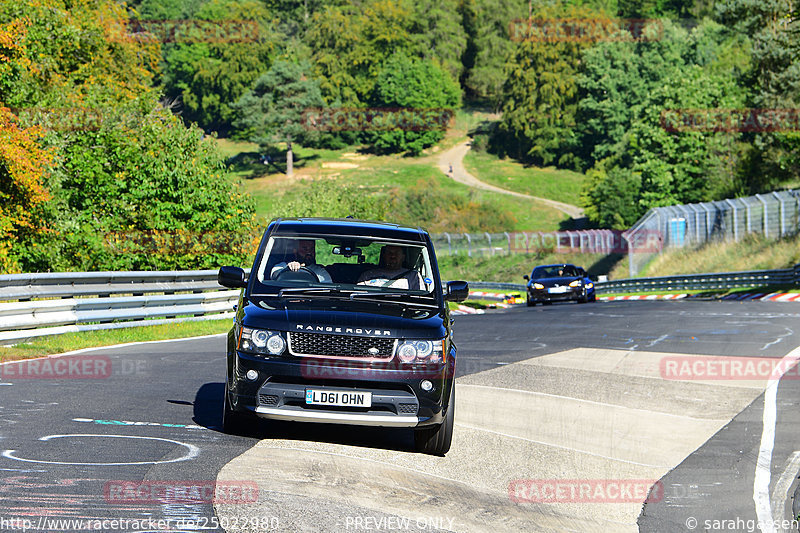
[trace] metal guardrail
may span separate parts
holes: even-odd
[[[238,299],[239,291],[222,288],[217,281],[217,270],[197,270],[193,271],[155,271],[19,274],[0,276],[0,343],[6,344],[43,336],[62,334],[68,332],[154,325],[179,321],[233,318],[232,308]]]
[[[687,275],[646,278],[639,278],[599,282],[595,285],[598,293],[626,292],[635,292],[705,290],[724,290],[737,288],[776,285],[793,285],[800,284],[800,264],[793,268],[787,269]]]
[[[696,290],[724,290],[737,288],[754,287],[774,285],[800,285],[800,264],[793,268],[787,269],[716,273],[645,278],[637,278],[599,282],[595,282],[595,289],[598,294],[624,292],[681,291]],[[483,282],[470,282],[470,288],[481,289],[519,291],[526,291],[526,285],[522,284]]]
[[[32,338],[69,332],[143,326],[182,321],[233,318],[232,306],[238,301],[239,290],[229,290],[217,285],[217,270],[150,272],[107,272],[0,275],[0,344],[19,342]],[[598,293],[703,290],[713,290],[774,285],[800,285],[800,264],[790,269],[705,274],[619,280],[594,283]],[[527,288],[524,284],[489,282],[470,282],[471,289],[481,289],[522,292]]]

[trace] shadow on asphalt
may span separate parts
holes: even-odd
[[[314,442],[320,442],[370,448],[414,452],[413,430],[398,428],[385,428],[309,423],[300,423],[266,420],[254,417],[252,428],[240,436],[261,439],[281,439]],[[200,387],[195,396],[193,418],[193,422],[216,432],[222,432],[222,402],[225,383],[207,383]]]

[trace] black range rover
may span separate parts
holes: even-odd
[[[263,236],[248,279],[243,268],[221,267],[218,282],[227,287],[243,287],[233,329],[228,333],[227,366],[223,419],[224,431],[235,433],[245,430],[255,416],[277,420],[413,428],[418,451],[440,455],[448,452],[453,432],[456,352],[447,301],[462,301],[468,294],[467,282],[453,280],[442,287],[432,242],[425,230],[386,223],[341,219],[306,219],[273,219]]]

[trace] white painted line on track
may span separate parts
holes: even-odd
[[[789,496],[788,493],[800,467],[800,451],[796,451],[791,454],[781,475],[772,492],[772,512],[773,520],[777,522],[781,522],[785,519],[784,515],[786,503]]]
[[[48,441],[52,439],[77,437],[81,438],[90,437],[117,438],[151,440],[162,441],[181,446],[186,448],[187,452],[182,456],[175,459],[154,461],[128,462],[65,462],[40,460],[21,458],[14,455],[15,450],[6,450],[1,453],[2,457],[18,461],[44,464],[63,465],[94,466],[127,466],[152,464],[153,465],[185,461],[195,458],[199,453],[199,448],[193,445],[170,439],[151,437],[107,434],[59,434],[42,437],[37,440],[44,441]]]
[[[763,527],[762,531],[766,533],[778,533],[772,521],[772,511],[769,488],[770,484],[772,454],[774,446],[777,412],[777,391],[780,379],[787,370],[800,360],[800,346],[785,356],[775,368],[764,395],[763,426],[758,458],[755,471],[753,490],[753,499],[756,509],[757,519]]]
[[[574,448],[536,440],[487,429],[458,422],[454,425],[461,427],[484,432],[490,433],[508,438],[529,442],[563,450],[574,452],[578,454],[586,455],[600,458],[612,461],[640,466],[656,468],[671,468],[671,465],[657,465],[621,459]]]

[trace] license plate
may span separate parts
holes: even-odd
[[[329,391],[331,390],[306,389],[305,400],[307,405],[322,405],[352,407],[371,407],[371,392]]]
[[[568,292],[569,288],[567,287],[553,287],[555,288],[550,288],[548,289],[548,293],[555,294]]]

